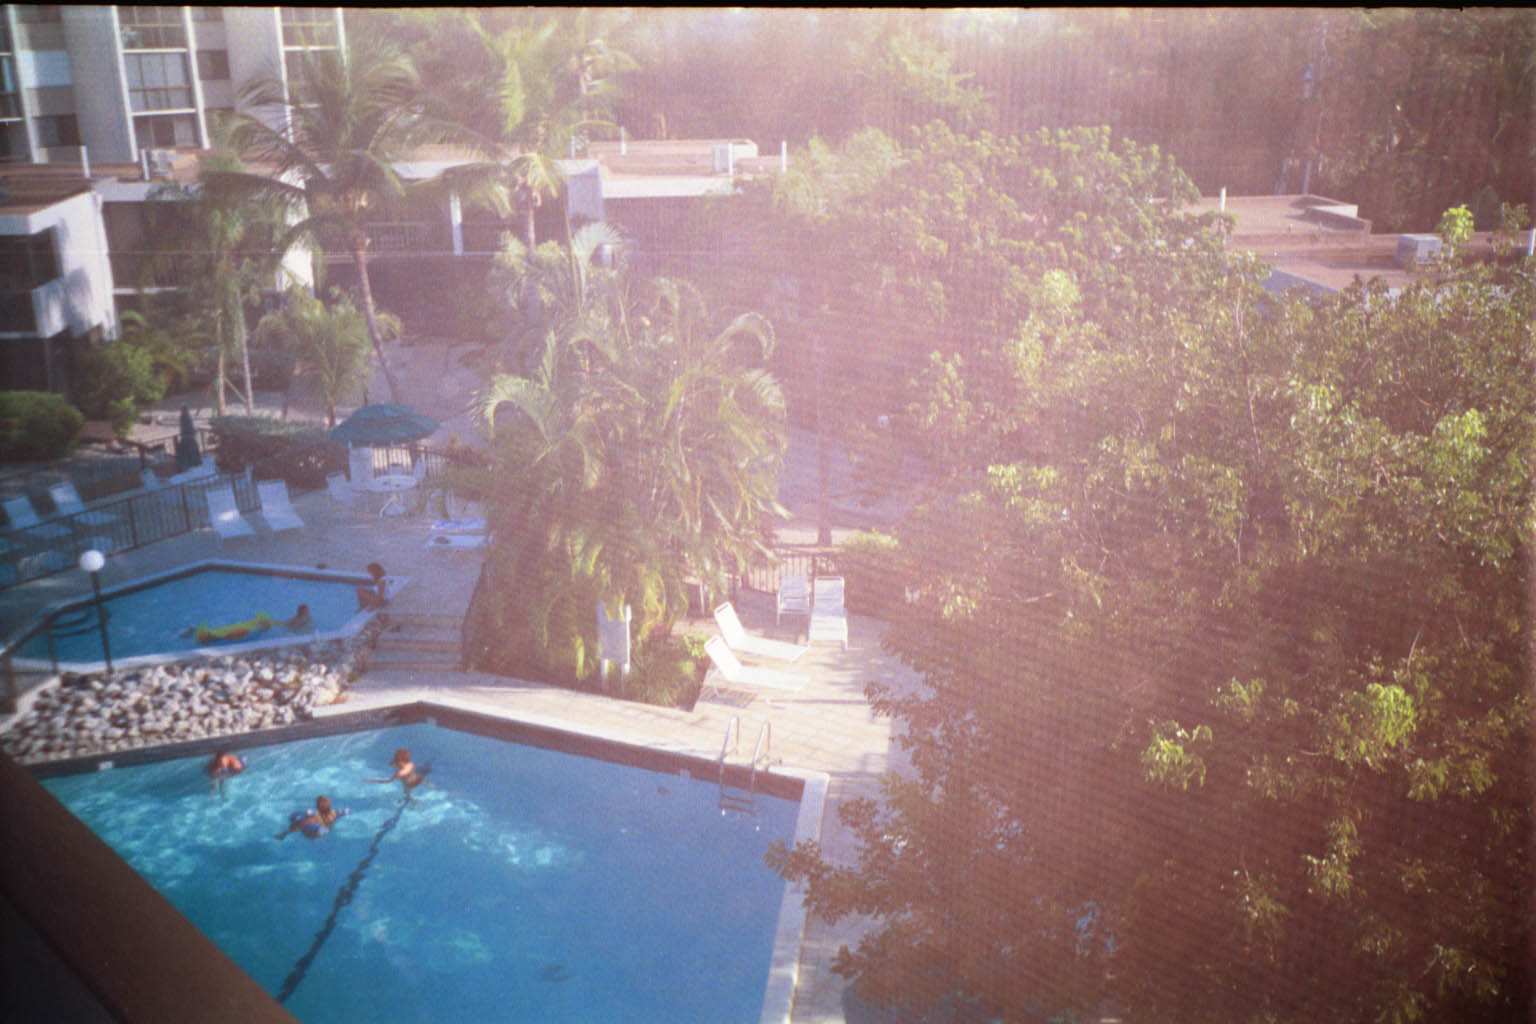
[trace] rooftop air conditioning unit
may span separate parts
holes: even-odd
[[[1402,234],[1398,236],[1397,261],[1400,266],[1410,268],[1439,257],[1442,249],[1442,240],[1437,234]]]

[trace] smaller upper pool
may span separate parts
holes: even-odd
[[[371,582],[365,575],[299,567],[206,561],[102,591],[101,599],[111,660],[116,669],[187,657],[242,652],[351,635],[372,616],[357,610],[356,589]],[[13,654],[18,666],[51,665],[74,671],[94,671],[106,660],[95,599],[85,596],[50,608],[23,630],[24,639]],[[308,608],[307,621],[288,626],[302,604]]]

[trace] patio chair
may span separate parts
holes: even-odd
[[[31,503],[25,495],[3,501],[3,507],[6,514],[10,530],[15,531],[25,530],[36,536],[52,539],[63,537],[70,533],[69,529],[61,524],[41,521]]]
[[[331,498],[338,503],[349,508],[355,505],[358,494],[349,487],[347,477],[345,473],[339,471],[327,475],[326,480],[327,490]]]
[[[810,680],[809,676],[756,666],[744,666],[726,644],[723,637],[715,636],[706,641],[705,650],[718,673],[732,686],[753,689],[768,689],[786,692],[799,692]],[[706,679],[704,688],[719,691]]]
[[[177,484],[197,481],[215,476],[217,472],[216,465],[212,459],[205,458],[200,464],[168,478],[168,483]]]
[[[776,616],[776,625],[781,625],[782,615],[787,612],[794,614],[810,614],[810,597],[805,576],[782,576],[777,593]]]
[[[153,469],[147,467],[141,470],[140,477],[143,489],[148,490],[159,490],[163,485],[161,479]]]
[[[250,524],[239,512],[232,487],[227,483],[208,488],[204,493],[209,515],[210,525],[218,535],[220,544],[225,540],[240,536],[254,535],[255,531]]]
[[[368,490],[374,475],[374,454],[372,448],[364,446],[354,446],[349,449],[349,476],[352,489],[360,492]]]
[[[844,604],[844,579],[839,576],[817,576],[813,583],[813,596],[808,631],[808,642],[814,644],[820,641],[838,640],[845,651],[848,645],[847,620]]]
[[[92,526],[101,526],[116,522],[117,516],[107,512],[96,510],[88,510],[71,481],[66,481],[50,486],[48,490],[60,515],[68,515]]]
[[[278,532],[291,529],[303,529],[305,525],[292,506],[285,481],[281,479],[258,482],[257,486],[261,515],[271,530]]]
[[[726,601],[715,608],[713,614],[727,646],[738,653],[792,662],[804,653],[807,648],[796,644],[748,634],[744,629],[732,604]]]

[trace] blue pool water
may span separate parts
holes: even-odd
[[[156,581],[141,588],[104,596],[111,654],[116,664],[138,656],[219,648],[220,644],[201,644],[187,632],[201,625],[217,627],[248,621],[263,611],[278,623],[271,628],[248,637],[248,641],[274,641],[339,630],[353,619],[357,611],[356,588],[367,580],[328,575],[299,576],[263,571],[241,571],[225,568],[206,568]],[[103,661],[102,647],[93,608],[87,603],[76,616],[67,611],[61,614],[61,620],[79,619],[79,629],[55,630],[54,645],[60,662],[86,663]],[[41,661],[50,659],[48,638],[40,632],[23,643],[17,657]],[[309,605],[313,625],[297,633],[280,624],[294,615],[300,603]]]
[[[307,1022],[624,1020],[682,1022],[755,1020],[760,1016],[784,886],[762,859],[772,841],[792,841],[798,802],[758,795],[755,813],[721,813],[716,784],[497,740],[422,723],[243,750],[250,767],[211,798],[201,757],[50,779],[44,785],[271,994],[292,990],[284,1006]],[[321,839],[272,836],[322,792],[352,811]],[[405,804],[399,785],[362,782],[390,774],[389,756],[402,745],[431,766],[430,781]]]

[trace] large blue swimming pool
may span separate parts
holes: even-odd
[[[463,1021],[738,1021],[759,1019],[784,887],[762,858],[774,840],[793,841],[798,802],[758,794],[752,813],[722,811],[715,782],[512,743],[428,723],[302,740],[242,751],[250,766],[213,797],[199,757],[47,779],[43,784],[197,926],[301,1020],[310,1022]],[[272,838],[293,811],[311,806],[322,792],[351,811],[322,839]],[[399,784],[369,784],[363,778],[387,776],[395,748],[407,746],[435,784],[404,802]]]
[[[103,594],[110,651],[115,665],[122,666],[146,658],[237,650],[248,644],[299,642],[317,636],[334,635],[351,625],[357,617],[356,589],[368,581],[364,576],[285,567],[243,566],[227,563],[203,563],[174,573],[113,589]],[[85,599],[52,613],[53,628],[39,631],[21,644],[16,656],[26,662],[58,662],[69,665],[87,665],[105,660],[93,601]],[[261,612],[275,622],[244,637],[199,641],[196,630],[202,625],[217,631],[252,621]],[[301,603],[310,609],[310,623],[297,630],[280,624],[294,616]]]

